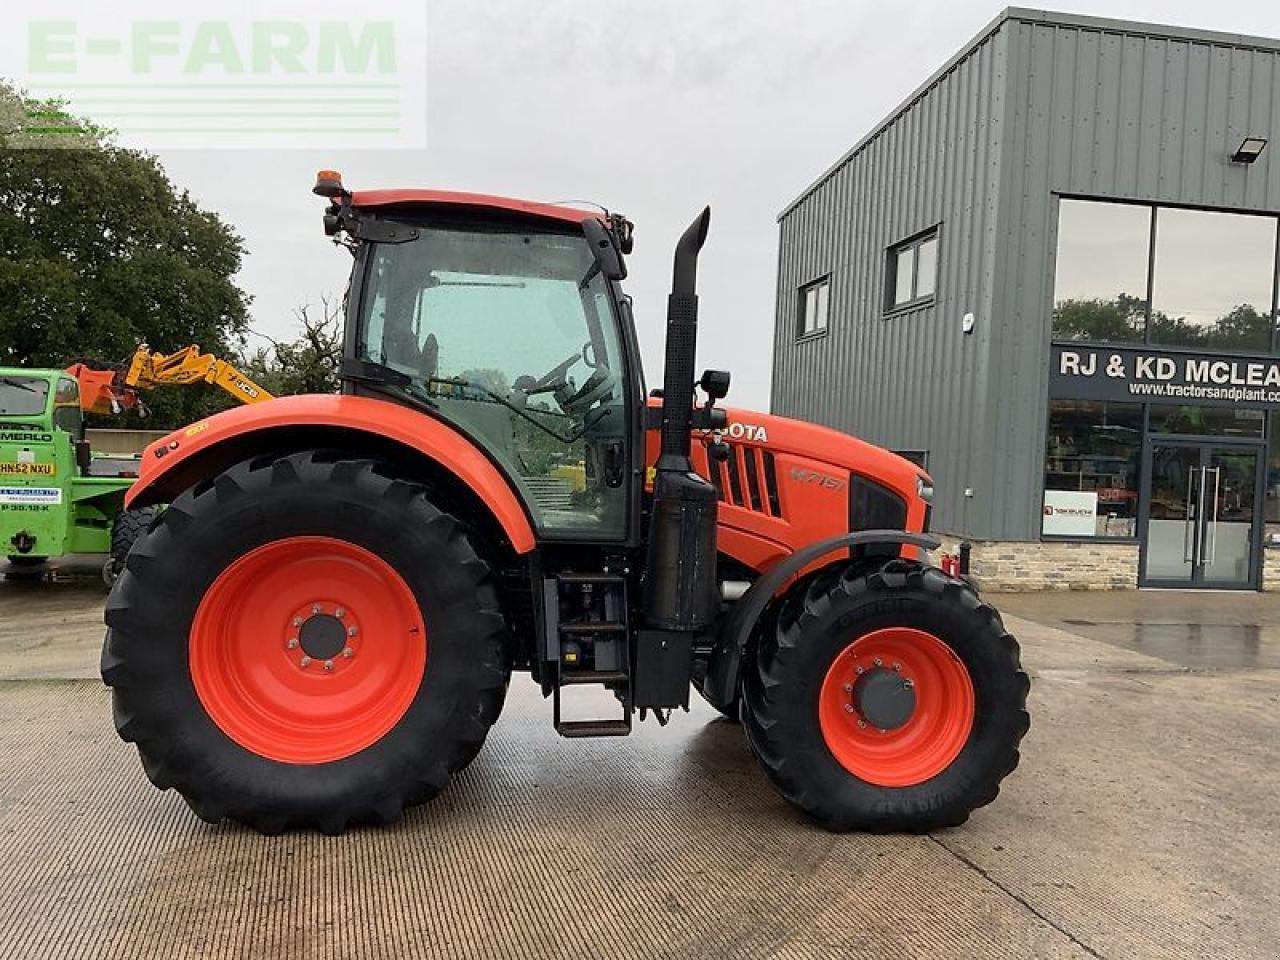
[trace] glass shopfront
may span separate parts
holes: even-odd
[[[1280,347],[1277,336],[1277,217],[1074,199],[1060,199],[1042,527],[1044,539],[1100,539],[1137,543],[1140,554],[1140,585],[1166,587],[1257,588],[1267,538],[1280,535]]]

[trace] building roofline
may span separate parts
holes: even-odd
[[[837,160],[828,167],[776,216],[779,222],[803,202],[909,109],[919,99],[1007,23],[1013,21],[1071,27],[1132,35],[1173,39],[1276,52],[1280,50],[1280,39],[1241,34],[1018,7],[1008,7],[1003,10],[956,53],[934,72]]]

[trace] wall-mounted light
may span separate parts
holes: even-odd
[[[1251,164],[1256,161],[1263,151],[1269,141],[1265,138],[1259,137],[1245,137],[1240,145],[1230,159],[1233,163]]]

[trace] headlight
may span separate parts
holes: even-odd
[[[932,504],[934,497],[934,488],[931,481],[927,481],[924,477],[917,476],[917,492],[919,497],[929,504]]]

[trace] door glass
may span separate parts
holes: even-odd
[[[1206,488],[1203,545],[1204,581],[1216,584],[1248,584],[1252,570],[1258,454],[1255,450],[1234,450],[1220,448],[1212,451],[1205,475]]]
[[[1191,582],[1194,571],[1194,555],[1196,544],[1195,518],[1198,510],[1200,472],[1200,449],[1196,447],[1153,444],[1150,485],[1150,508],[1147,541],[1145,579],[1154,581]]]
[[[624,458],[626,431],[624,371],[611,297],[583,236],[508,229],[422,227],[417,241],[378,245],[373,252],[361,328],[362,357],[410,376],[416,394],[489,451],[514,481],[541,532],[616,540],[625,533],[626,501]]]

